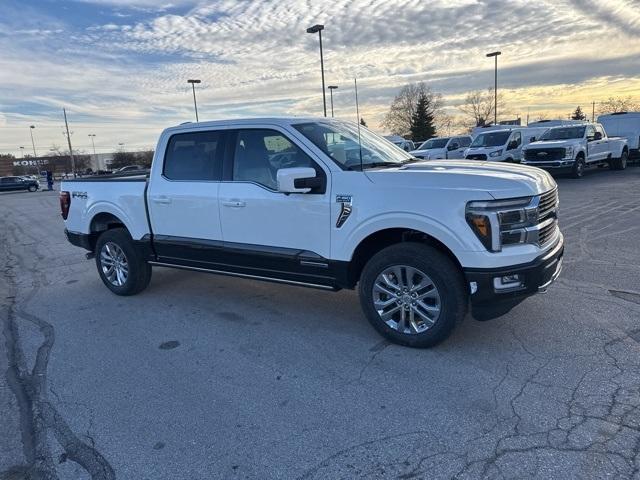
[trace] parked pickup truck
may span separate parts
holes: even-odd
[[[556,172],[571,172],[574,178],[581,178],[587,166],[607,164],[613,169],[621,170],[625,169],[628,161],[629,151],[626,139],[609,137],[600,123],[569,126],[552,127],[536,141],[523,148],[523,164],[531,165]]]
[[[417,158],[426,160],[455,159],[462,159],[466,150],[470,145],[472,141],[471,137],[467,136],[461,136],[457,137],[439,137],[430,139],[422,143],[417,149],[410,152],[411,155]]]
[[[88,258],[94,257],[101,280],[116,295],[131,295],[142,291],[149,283],[153,267],[173,267],[331,290],[358,288],[362,309],[373,326],[387,339],[407,346],[428,347],[445,339],[468,311],[469,303],[476,319],[488,319],[505,313],[528,296],[546,289],[560,273],[564,246],[557,222],[558,195],[554,179],[544,170],[517,165],[457,161],[421,162],[365,128],[336,119],[270,118],[186,124],[167,129],[160,136],[149,175],[63,181],[60,198],[68,241],[89,251]]]

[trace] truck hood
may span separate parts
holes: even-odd
[[[566,140],[542,141],[533,142],[526,146],[525,149],[531,149],[540,148],[538,149],[547,148],[562,148],[577,145],[581,143],[581,139],[568,139]]]
[[[422,187],[434,189],[451,189],[469,191],[485,192],[497,199],[503,199],[536,195],[553,189],[556,184],[550,174],[538,168],[521,165],[482,161],[446,160],[440,160],[436,162],[417,162],[395,168],[389,168],[377,170],[367,170],[366,173],[372,182],[379,185],[401,188],[417,188]]]
[[[408,153],[415,155],[434,155],[441,154],[445,153],[446,149],[444,148],[435,148],[431,149],[415,150]]]

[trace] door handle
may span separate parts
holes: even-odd
[[[153,197],[152,200],[154,203],[163,204],[169,204],[171,203],[171,199],[169,197],[165,196],[160,196],[156,197]]]
[[[234,208],[239,208],[247,206],[245,205],[247,204],[243,201],[237,200],[233,200],[229,201],[223,201],[222,204],[224,206]]]

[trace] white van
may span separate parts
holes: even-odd
[[[465,159],[476,160],[483,160],[518,163],[522,160],[522,147],[534,141],[549,129],[545,127],[535,128],[519,128],[505,128],[498,130],[490,130],[480,133],[476,136],[465,154]]]
[[[626,138],[628,142],[629,152],[629,157],[636,160],[640,159],[640,112],[619,112],[615,113],[598,116],[598,122],[604,126],[608,135],[622,137]]]

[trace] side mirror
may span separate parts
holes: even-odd
[[[317,177],[315,169],[307,167],[296,167],[292,168],[282,168],[277,171],[277,187],[279,192],[286,193],[309,193],[313,188],[317,188],[321,186],[321,179]]]
[[[535,136],[531,137],[530,138],[530,143],[532,143],[538,140],[536,138]]]
[[[508,145],[507,149],[510,150],[517,149],[518,147],[518,143],[515,139],[508,144]]]
[[[601,133],[600,132],[596,132],[594,136],[594,140],[597,141],[602,139],[603,138]]]
[[[460,147],[458,143],[453,143],[448,146],[448,150],[450,151],[459,149]]]

